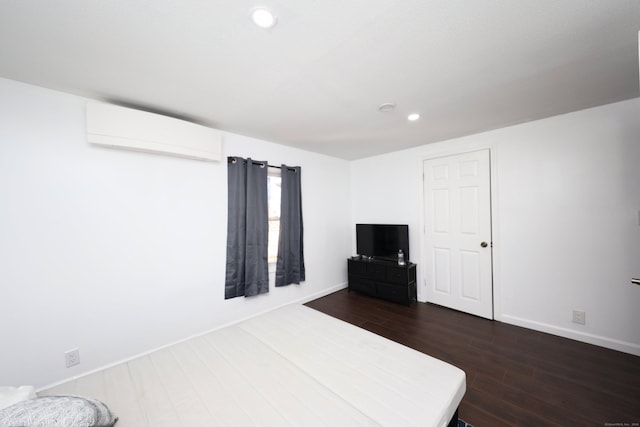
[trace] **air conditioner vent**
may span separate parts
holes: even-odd
[[[170,117],[104,103],[87,103],[86,108],[87,138],[90,143],[109,147],[163,154],[208,161],[219,161],[221,157],[221,131]]]

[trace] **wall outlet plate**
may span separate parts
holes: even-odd
[[[586,315],[585,311],[578,310],[574,310],[573,312],[573,316],[572,321],[577,324],[585,325],[586,321]]]
[[[75,348],[77,349],[70,350],[64,353],[65,360],[65,364],[67,368],[78,365],[80,362],[79,353],[79,349]]]

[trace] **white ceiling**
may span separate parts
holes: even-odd
[[[638,96],[638,31],[640,27],[640,0],[179,0],[0,0],[0,73],[2,77],[180,117],[224,130],[347,159],[356,159],[623,100]],[[278,16],[278,25],[270,30],[258,29],[248,19],[251,8],[266,5]],[[396,102],[395,111],[379,113],[378,104]],[[409,123],[406,118],[411,111],[421,113],[421,120]]]

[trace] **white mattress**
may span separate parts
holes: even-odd
[[[446,426],[457,408],[465,392],[465,373],[458,368],[302,305],[291,305],[43,391],[39,395],[76,394],[102,399],[120,418],[116,427],[205,426],[223,425],[234,426],[255,425],[332,426],[380,425],[391,426]]]

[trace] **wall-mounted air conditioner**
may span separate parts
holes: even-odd
[[[171,155],[202,160],[219,161],[221,157],[221,132],[214,129],[177,119],[161,115],[104,103],[91,103],[86,104],[87,139],[90,143],[117,148]]]

